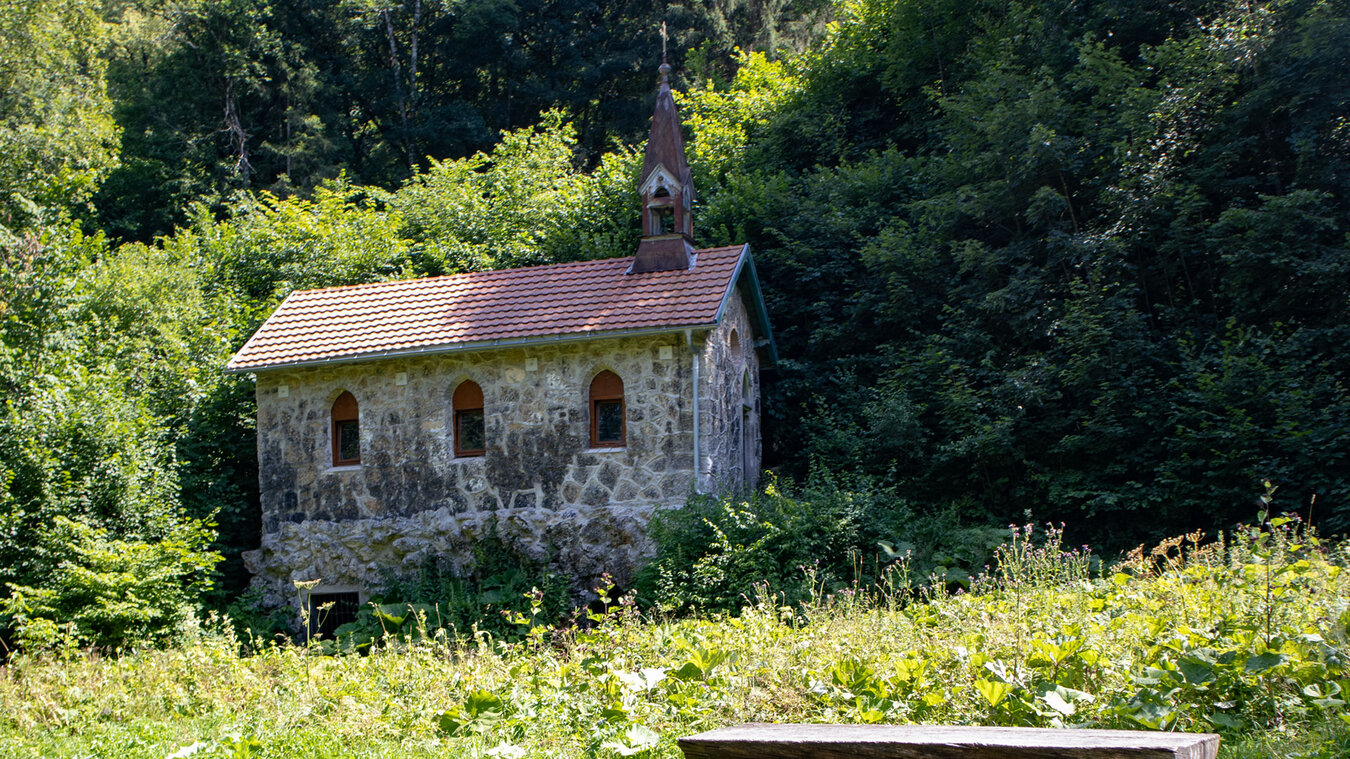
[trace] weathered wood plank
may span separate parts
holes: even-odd
[[[753,723],[705,732],[678,740],[686,759],[1174,759],[1217,759],[1219,735],[1132,731],[943,726],[846,725]]]

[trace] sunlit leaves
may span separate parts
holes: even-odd
[[[462,160],[437,161],[388,199],[389,208],[400,217],[402,234],[416,241],[424,267],[447,272],[472,271],[629,254],[636,244],[636,168],[639,154],[625,149],[606,156],[594,172],[584,173],[575,166],[576,131],[560,112],[551,112],[538,127],[505,133],[495,149]]]
[[[20,642],[33,651],[55,646],[61,640],[52,634],[66,625],[77,642],[109,647],[132,646],[158,642],[181,632],[181,626],[191,617],[198,595],[210,586],[210,572],[220,557],[207,549],[214,534],[201,523],[179,522],[150,540],[138,535],[125,539],[113,537],[107,530],[96,529],[59,516],[50,527],[62,560],[37,588],[11,584],[9,597],[0,606],[0,610],[11,619]]]
[[[55,211],[67,210],[89,199],[101,180],[117,163],[116,144],[118,133],[104,79],[105,64],[97,55],[107,33],[100,3],[5,0],[0,3],[0,244],[13,242],[7,238],[32,226],[45,208]]]
[[[686,146],[690,163],[695,173],[696,185],[722,183],[729,172],[745,172],[747,154],[752,148],[751,139],[789,104],[801,85],[800,75],[789,62],[769,60],[763,53],[747,53],[739,55],[737,74],[729,86],[720,89],[710,85],[693,89],[679,97],[682,121],[694,139]]]

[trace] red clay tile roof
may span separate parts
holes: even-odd
[[[721,305],[739,269],[744,245],[697,251],[697,265],[687,270],[625,274],[633,258],[597,260],[292,292],[231,360],[226,370],[235,372],[453,348],[467,344],[522,341],[557,336],[597,335],[618,331],[709,326],[715,323]]]

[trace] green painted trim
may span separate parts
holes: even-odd
[[[748,243],[743,246],[741,255],[718,310],[715,322],[720,324],[732,290],[740,287],[749,297],[751,315],[762,339],[767,341],[768,365],[778,364],[779,358],[769,321],[751,251]]]

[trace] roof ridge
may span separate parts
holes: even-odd
[[[364,288],[375,288],[400,284],[427,283],[479,275],[487,275],[528,270],[556,269],[571,266],[590,265],[606,262],[618,261],[624,258],[631,259],[633,256],[602,259],[587,259],[576,261],[562,262],[496,269],[468,271],[424,277],[384,280],[346,285],[341,285],[292,291],[292,294],[302,293],[306,294],[356,290]]]
[[[623,256],[600,259],[588,259],[485,270],[468,271],[424,277],[384,280],[346,285],[337,285],[325,287],[293,290],[289,295],[350,291],[366,288],[376,288],[400,284],[427,283],[475,276],[505,274],[527,270],[533,271],[554,270],[570,267],[580,267],[625,261],[631,262],[635,256]],[[735,244],[694,250],[694,254],[721,252],[726,250],[743,248],[745,244]]]

